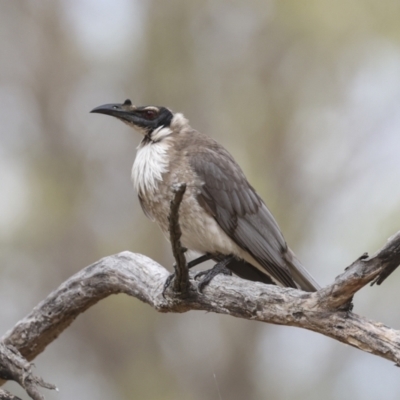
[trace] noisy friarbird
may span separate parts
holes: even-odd
[[[182,232],[181,242],[183,246],[204,255],[198,260],[214,259],[244,279],[277,284],[281,286],[295,288],[310,292],[318,290],[319,286],[288,247],[275,219],[253,187],[249,183],[241,168],[226,149],[210,137],[193,129],[181,113],[175,113],[166,107],[150,106],[134,106],[129,99],[122,104],[108,104],[97,107],[91,111],[116,117],[141,133],[143,138],[138,148],[132,171],[132,180],[145,214],[159,225],[164,234],[169,238],[168,225],[168,218],[170,211],[170,202],[174,194],[171,188],[178,184],[185,183],[187,187],[179,211],[179,220]]]

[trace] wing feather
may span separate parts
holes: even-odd
[[[225,149],[215,144],[208,147],[197,147],[191,154],[189,162],[203,183],[199,197],[199,202],[207,211],[211,213],[217,222],[227,235],[233,239],[237,245],[248,252],[265,269],[266,273],[288,287],[296,287],[283,255],[288,251],[286,243],[274,218],[261,199],[248,182],[244,174],[232,157]]]

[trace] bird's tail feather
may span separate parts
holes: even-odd
[[[299,287],[301,289],[308,292],[313,292],[318,291],[321,287],[314,279],[297,258],[293,252],[288,248],[287,257],[287,264],[290,270],[293,279]]]

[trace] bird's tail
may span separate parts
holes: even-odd
[[[286,257],[287,264],[290,270],[293,279],[300,289],[309,292],[313,292],[317,291],[321,288],[320,286],[309,273],[297,258],[291,249],[289,248],[286,254],[287,258]]]

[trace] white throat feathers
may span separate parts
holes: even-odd
[[[174,115],[169,127],[159,127],[152,132],[150,138],[144,138],[138,147],[136,157],[132,169],[132,179],[135,190],[140,194],[147,192],[153,192],[158,189],[158,184],[162,179],[164,173],[168,172],[169,166],[169,156],[168,151],[171,145],[171,140],[170,136],[173,132],[178,133],[188,126],[188,121],[180,112]]]
[[[169,161],[168,151],[170,144],[168,140],[161,140],[157,142],[147,142],[143,140],[138,147],[136,157],[132,169],[132,175],[131,175],[134,187],[138,194],[143,194],[147,192],[153,192],[158,188],[158,184],[162,179],[162,175],[168,171]]]

